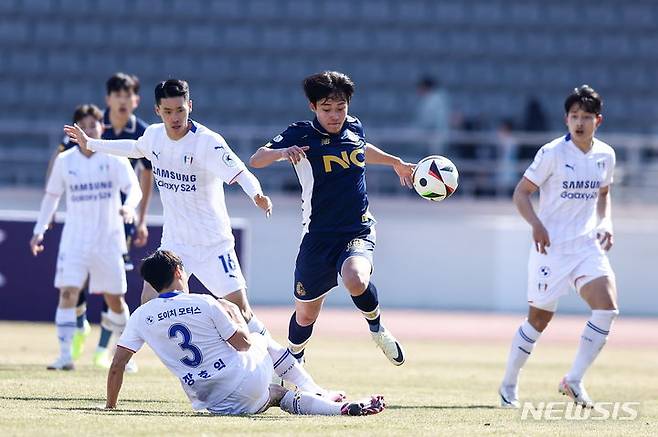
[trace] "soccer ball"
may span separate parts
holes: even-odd
[[[419,195],[424,198],[433,201],[441,201],[447,198],[457,189],[458,183],[458,171],[455,165],[448,159],[439,155],[433,155],[422,159],[417,165],[413,174],[413,184],[414,188]]]

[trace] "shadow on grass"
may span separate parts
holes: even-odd
[[[493,405],[421,405],[417,406],[407,405],[387,405],[385,409],[392,410],[417,409],[421,410],[426,409],[452,410],[465,409],[496,409],[500,408]]]
[[[179,417],[195,417],[202,416],[213,417],[209,413],[195,412],[194,411],[186,412],[168,410],[164,411],[156,410],[130,409],[122,409],[108,410],[98,407],[72,407],[68,408],[64,407],[52,407],[51,410],[70,411],[77,411],[97,415],[108,415],[115,416],[119,415],[136,416],[156,416]]]
[[[166,411],[156,410],[132,409],[122,409],[108,410],[98,407],[52,407],[51,410],[70,411],[77,411],[90,414],[95,414],[117,416],[115,415],[138,416],[156,416],[179,417],[204,417],[213,418],[228,417],[243,418],[258,421],[275,422],[289,420],[289,416],[244,415],[232,415],[228,416],[213,414],[206,412],[199,412],[191,411],[187,412],[167,410]]]
[[[0,396],[0,399],[9,400],[34,401],[51,401],[55,402],[66,401],[77,401],[104,402],[106,401],[106,398],[85,397],[51,397],[29,396]],[[150,400],[146,399],[142,400],[132,399],[122,399],[121,402],[148,403],[170,403],[170,401],[162,400]]]

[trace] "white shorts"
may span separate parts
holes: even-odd
[[[548,247],[549,254],[541,254],[531,247],[528,265],[528,287],[527,292],[528,302],[531,306],[553,312],[557,309],[558,299],[562,296],[568,294],[573,288],[580,292],[581,287],[594,279],[604,276],[614,277],[614,273],[607,256],[596,241],[592,245],[580,252],[572,254],[553,254]]]
[[[89,276],[89,291],[93,294],[106,293],[114,295],[122,295],[126,293],[127,285],[124,261],[120,251],[82,253],[74,251],[68,252],[60,251],[58,255],[54,285],[56,288],[71,287],[81,288]]]
[[[208,411],[215,414],[231,415],[244,414],[255,414],[264,411],[268,405],[269,397],[269,385],[271,384],[273,373],[273,364],[270,356],[267,350],[265,339],[260,335],[251,335],[252,344],[247,354],[247,370],[244,378],[238,387],[218,405],[208,408]]]
[[[226,251],[220,251],[213,247],[170,244],[162,244],[159,249],[172,251],[178,255],[182,260],[186,272],[195,276],[211,293],[217,297],[223,297],[232,292],[242,289],[246,289],[246,281],[241,271],[240,265],[234,249],[232,248]]]

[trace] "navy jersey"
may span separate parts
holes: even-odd
[[[142,136],[149,125],[142,120],[138,118],[133,114],[129,119],[128,122],[122,131],[116,134],[109,119],[109,109],[106,109],[103,118],[103,124],[104,130],[101,138],[109,140],[122,139],[129,139],[136,140]],[[77,144],[71,141],[68,136],[65,136],[62,141],[58,149],[60,153],[73,147],[77,146]],[[140,161],[145,168],[151,170],[152,166],[151,162],[145,158],[141,158],[137,159],[129,159],[134,168]]]
[[[143,136],[144,132],[149,125],[145,122],[132,114],[123,130],[117,134],[114,130],[110,121],[109,114],[109,108],[104,111],[103,121],[104,131],[101,138],[107,140],[127,139],[136,140]],[[140,158],[136,160],[131,158],[131,162],[134,166],[140,161],[145,168],[151,170],[152,166],[151,162],[145,158]]]
[[[366,142],[362,124],[357,118],[348,115],[340,133],[330,134],[322,127],[317,119],[293,123],[282,133],[274,138],[267,146],[273,149],[281,149],[293,146],[310,146],[306,153],[307,159],[302,159],[294,167],[302,189],[302,216],[304,232],[359,232],[372,226],[376,222],[368,210],[365,170],[365,152]]]

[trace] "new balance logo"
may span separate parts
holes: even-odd
[[[565,167],[571,169],[573,171],[575,171],[575,169],[573,165],[565,164]]]

